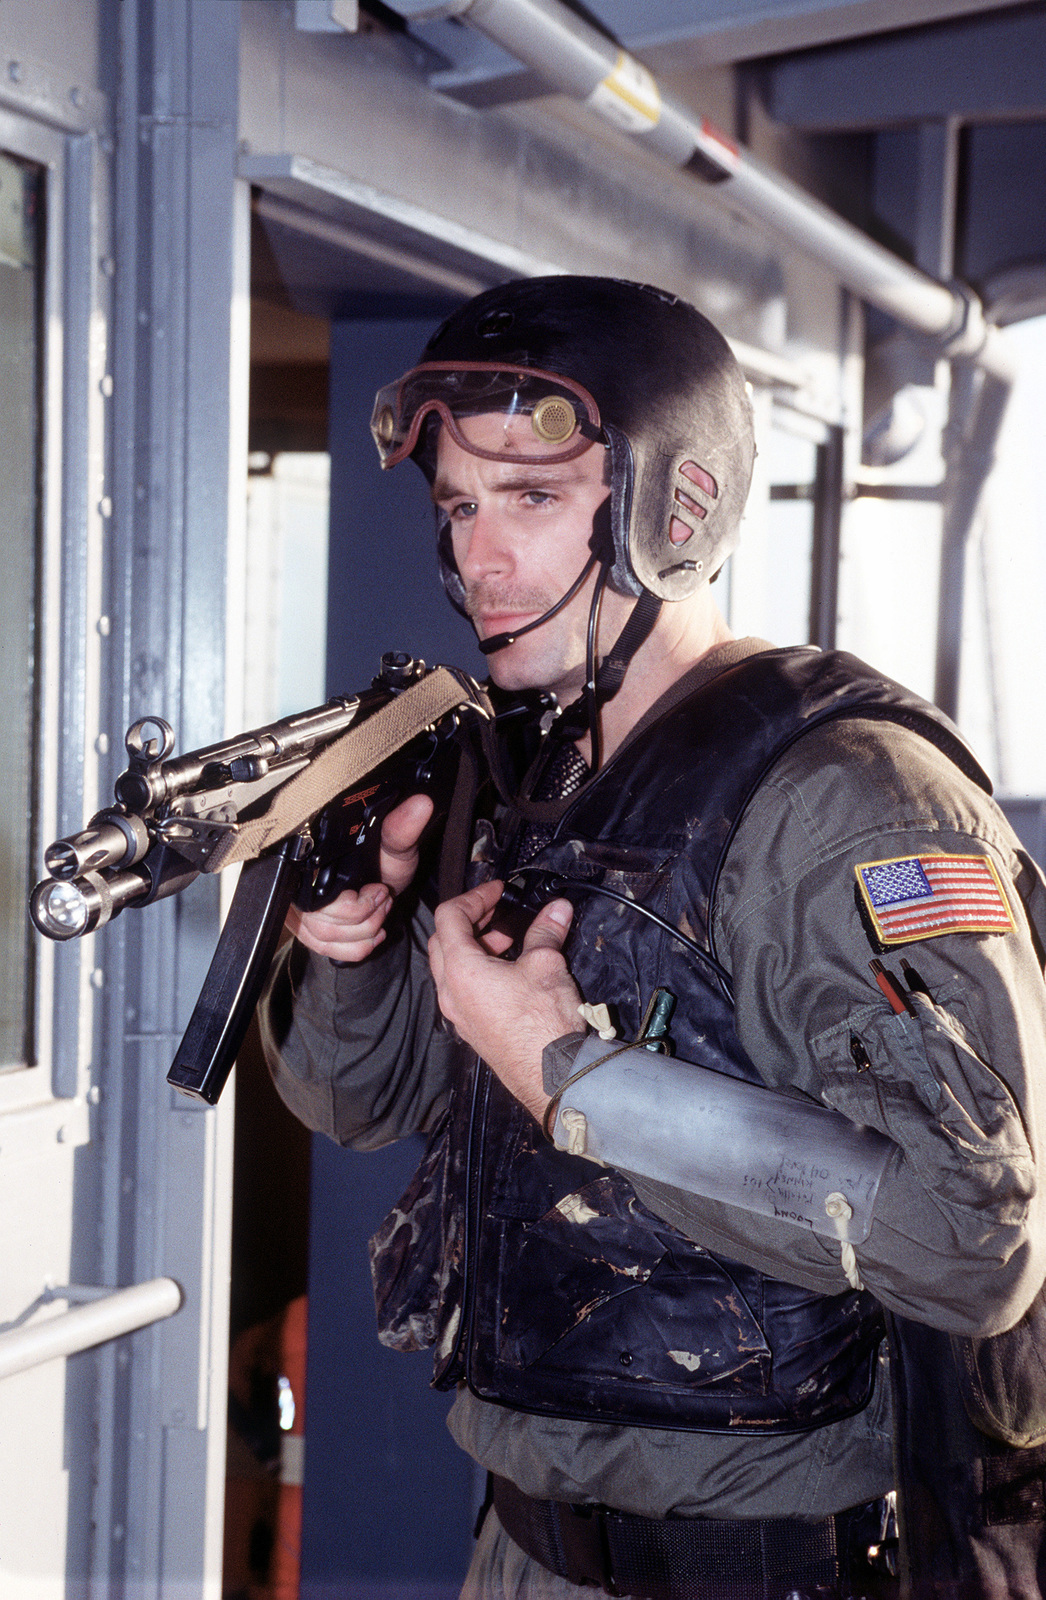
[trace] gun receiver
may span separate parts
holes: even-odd
[[[381,822],[399,800],[419,790],[431,794],[436,805],[429,831],[447,814],[461,756],[477,723],[493,715],[479,685],[457,669],[434,668],[401,653],[386,653],[370,689],[173,759],[174,731],[162,717],[145,717],[133,723],[125,738],[130,765],[115,781],[115,805],[98,813],[82,832],[54,842],[45,852],[46,877],[32,892],[29,915],[40,933],[59,941],[95,932],[128,906],[142,907],[183,890],[199,875],[241,860],[245,863],[203,989],[167,1079],[182,1092],[213,1105],[221,1093],[253,1012],[291,903],[309,911],[330,902],[343,890],[377,880]],[[350,784],[333,796],[328,772],[312,783],[323,762],[343,759]],[[386,709],[409,689],[416,691],[394,728]],[[439,674],[438,692],[428,693]]]

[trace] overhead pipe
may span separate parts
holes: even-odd
[[[424,15],[452,14],[487,36],[560,92],[572,96],[670,163],[722,188],[732,204],[794,246],[824,263],[847,289],[931,341],[953,364],[953,395],[944,448],[947,476],[941,567],[936,686],[936,702],[953,717],[957,711],[963,572],[967,545],[980,494],[994,458],[994,447],[1014,375],[996,330],[987,324],[979,297],[965,285],[943,283],[887,250],[660,88],[650,70],[558,0],[450,0],[446,5],[427,5]],[[404,16],[421,15],[417,3],[401,6]]]

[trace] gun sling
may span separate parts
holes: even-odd
[[[268,810],[260,817],[245,823],[219,843],[208,860],[205,871],[217,872],[232,864],[250,859],[299,829],[337,795],[346,792],[432,724],[460,706],[475,705],[491,716],[490,707],[448,669],[439,667],[401,693],[360,724],[352,726],[276,792]]]

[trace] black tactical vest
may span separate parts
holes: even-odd
[[[446,1389],[464,1379],[477,1396],[525,1411],[632,1425],[729,1432],[796,1431],[827,1424],[864,1407],[871,1395],[875,1352],[884,1331],[879,1307],[865,1291],[824,1297],[710,1253],[645,1209],[622,1174],[559,1152],[481,1062],[454,1092],[450,1113],[384,1240],[392,1255],[376,1261],[380,1321],[389,1344],[436,1343],[435,1385]],[[564,954],[584,998],[615,1010],[621,1037],[634,1037],[653,989],[664,986],[678,998],[671,1030],[678,1056],[760,1083],[736,1036],[730,1000],[708,968],[646,917],[583,886],[599,883],[639,901],[707,947],[715,883],[740,816],[768,769],[799,736],[831,719],[869,718],[900,723],[929,738],[985,789],[989,782],[940,712],[852,657],[806,649],[766,651],[742,661],[676,704],[628,743],[570,804],[551,842],[531,864],[570,879],[575,918]],[[420,1234],[439,1227],[439,1272],[425,1284]]]

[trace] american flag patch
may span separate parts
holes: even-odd
[[[994,864],[984,856],[940,854],[872,862],[856,866],[858,889],[880,943],[887,947],[956,932],[1010,932],[1016,926]]]

